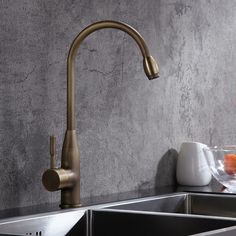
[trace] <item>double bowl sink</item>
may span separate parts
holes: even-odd
[[[177,194],[172,194],[106,204],[87,207],[71,210],[66,210],[50,213],[31,216],[8,219],[0,221],[0,235],[26,235],[51,236],[55,235],[82,236],[141,236],[167,236],[204,235],[231,236],[236,235],[236,199],[235,195],[215,194],[179,193]]]

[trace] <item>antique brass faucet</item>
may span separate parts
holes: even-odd
[[[129,25],[120,22],[112,21],[101,21],[90,25],[80,32],[74,40],[70,48],[67,60],[67,129],[64,140],[62,151],[61,164],[61,168],[55,168],[55,158],[56,140],[54,136],[50,136],[50,146],[51,164],[50,168],[44,172],[42,179],[43,184],[48,191],[52,191],[61,190],[61,208],[69,208],[81,206],[80,199],[80,158],[79,149],[77,141],[75,119],[75,60],[78,48],[83,40],[90,34],[97,30],[105,28],[113,28],[121,30],[129,34],[137,43],[141,51],[143,58],[143,64],[144,70],[149,80],[159,77],[159,70],[156,62],[149,52],[147,45],[141,35]]]

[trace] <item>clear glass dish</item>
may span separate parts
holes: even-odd
[[[211,172],[213,176],[216,180],[227,188],[229,192],[231,192],[236,193],[236,145],[231,145],[229,146],[220,146],[208,147],[204,148],[204,151],[207,162],[210,168]]]

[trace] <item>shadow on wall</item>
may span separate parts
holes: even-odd
[[[157,166],[157,168],[155,178],[150,181],[146,181],[141,183],[138,187],[139,192],[140,191],[145,191],[149,189],[160,187],[175,186],[177,182],[176,177],[176,167],[177,163],[178,153],[175,149],[169,149],[161,158]]]
[[[155,179],[155,187],[159,187],[166,186],[174,185],[177,183],[176,178],[176,167],[177,163],[178,153],[175,149],[169,149],[161,158],[157,166],[157,171]]]

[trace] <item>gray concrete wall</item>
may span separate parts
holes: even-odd
[[[66,124],[66,58],[71,41],[84,27],[98,20],[110,19],[123,21],[135,27],[145,38],[153,55],[159,62],[161,73],[160,80],[148,81],[144,75],[140,53],[133,40],[122,32],[107,29],[93,34],[81,45],[77,60],[77,125],[81,149],[81,175],[82,197],[107,194],[174,184],[176,153],[182,141],[193,140],[209,144],[236,143],[236,121],[235,109],[236,103],[236,65],[236,2],[232,0],[182,0],[145,0],[115,0],[48,1],[31,0],[15,1],[2,0],[0,4],[0,190],[0,209],[24,206],[59,201],[59,193],[48,193],[41,184],[42,173],[49,165],[49,134],[55,134],[58,139],[57,147],[58,163]]]

